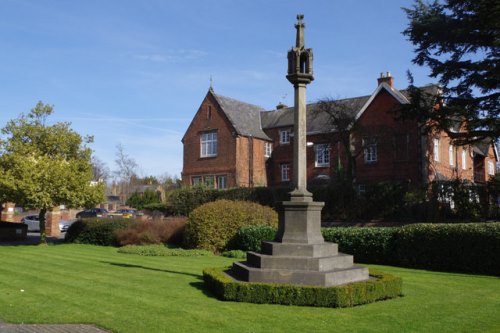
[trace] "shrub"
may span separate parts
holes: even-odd
[[[269,225],[253,225],[251,226],[244,226],[239,229],[236,235],[236,239],[235,243],[238,249],[245,251],[250,251],[261,252],[261,245],[262,241],[270,241],[274,240],[277,232],[277,228],[273,226]]]
[[[190,248],[203,248],[217,253],[229,248],[234,247],[234,238],[239,228],[246,225],[252,225],[263,224],[276,226],[278,218],[276,212],[270,208],[254,203],[242,201],[236,201],[221,200],[209,203],[195,209],[190,215],[186,227],[184,241],[185,245]]]
[[[136,221],[125,228],[115,232],[120,245],[137,245],[170,243],[171,244],[180,244],[182,241],[182,237],[186,223],[186,218],[170,218],[165,220],[161,219],[154,219],[150,220]]]
[[[89,219],[79,220],[73,223],[69,228],[66,234],[65,239],[66,242],[109,246],[119,246],[119,242],[117,237],[115,231],[126,228],[136,222],[130,219],[118,219],[95,218],[93,219]]]
[[[227,275],[224,268],[208,268],[203,271],[204,281],[208,288],[221,300],[255,303],[277,304],[324,307],[349,307],[397,297],[402,295],[402,282],[401,278],[377,271],[371,270],[370,275],[377,279],[352,283],[345,285],[329,287],[307,286],[245,282],[238,281]]]
[[[246,259],[246,252],[241,250],[230,250],[222,252],[222,256],[230,258],[242,259]]]
[[[145,256],[183,256],[187,257],[198,256],[206,256],[213,254],[209,251],[197,249],[188,249],[176,248],[168,247],[164,245],[145,245],[141,246],[135,245],[129,245],[119,248],[118,250],[119,253],[128,254],[133,254]]]
[[[406,226],[399,229],[395,236],[393,250],[387,254],[394,262],[401,266],[451,271],[500,275],[500,231],[500,223],[462,223],[460,224],[418,224]]]
[[[366,263],[387,263],[388,258],[393,251],[394,236],[400,228],[396,227],[385,228],[369,227],[362,228],[356,227],[336,227],[332,228],[323,228],[322,233],[325,241],[331,242],[339,244],[339,251],[354,255],[356,261]]]

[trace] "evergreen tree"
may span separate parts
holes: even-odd
[[[404,8],[409,20],[408,28],[403,32],[416,47],[413,62],[421,66],[428,66],[431,70],[431,77],[438,78],[441,87],[439,93],[431,95],[415,88],[411,79],[410,92],[413,102],[403,112],[423,121],[431,119],[429,130],[437,129],[446,131],[456,144],[466,144],[488,138],[498,138],[500,134],[499,103],[500,93],[500,70],[499,66],[500,50],[500,2],[496,0],[448,0],[425,3],[421,0],[417,0],[412,8]],[[467,130],[459,133],[458,128]]]

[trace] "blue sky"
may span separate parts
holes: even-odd
[[[208,89],[211,75],[216,93],[261,106],[271,111],[279,102],[293,105],[293,89],[285,77],[287,68],[286,53],[295,42],[295,23],[298,12],[305,14],[305,46],[313,48],[315,81],[308,86],[307,96],[309,103],[325,97],[342,98],[372,94],[376,87],[376,79],[380,72],[391,71],[397,88],[407,88],[406,70],[412,70],[417,85],[437,82],[428,76],[429,70],[412,65],[413,47],[401,33],[409,23],[400,7],[411,7],[412,0],[328,0],[308,1],[286,0],[82,0],[0,0],[0,127],[21,113],[27,113],[39,100],[54,105],[55,111],[51,121],[68,121],[76,131],[83,135],[94,135],[95,141],[91,146],[98,158],[114,169],[116,144],[122,144],[126,152],[139,163],[142,175],[180,175],[182,168],[182,137]]]

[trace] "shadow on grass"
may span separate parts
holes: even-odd
[[[206,297],[217,299],[217,297],[208,289],[203,281],[198,281],[200,282],[191,282],[190,285],[195,288],[201,291]]]
[[[190,276],[195,277],[200,280],[202,280],[202,275],[198,274],[188,273],[179,271],[175,271],[171,270],[161,269],[139,265],[130,264],[122,263],[115,262],[101,261],[101,263],[109,264],[115,266],[127,268],[137,268],[147,270],[162,272],[176,274]]]

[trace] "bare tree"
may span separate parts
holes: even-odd
[[[131,179],[137,178],[137,170],[139,166],[135,160],[126,153],[122,144],[117,144],[116,149],[115,161],[117,168],[114,172],[115,176],[122,182],[130,183]]]
[[[109,168],[104,162],[94,155],[93,155],[91,160],[93,175],[93,180],[96,181],[102,181],[106,182],[109,180],[110,176],[110,170]]]

